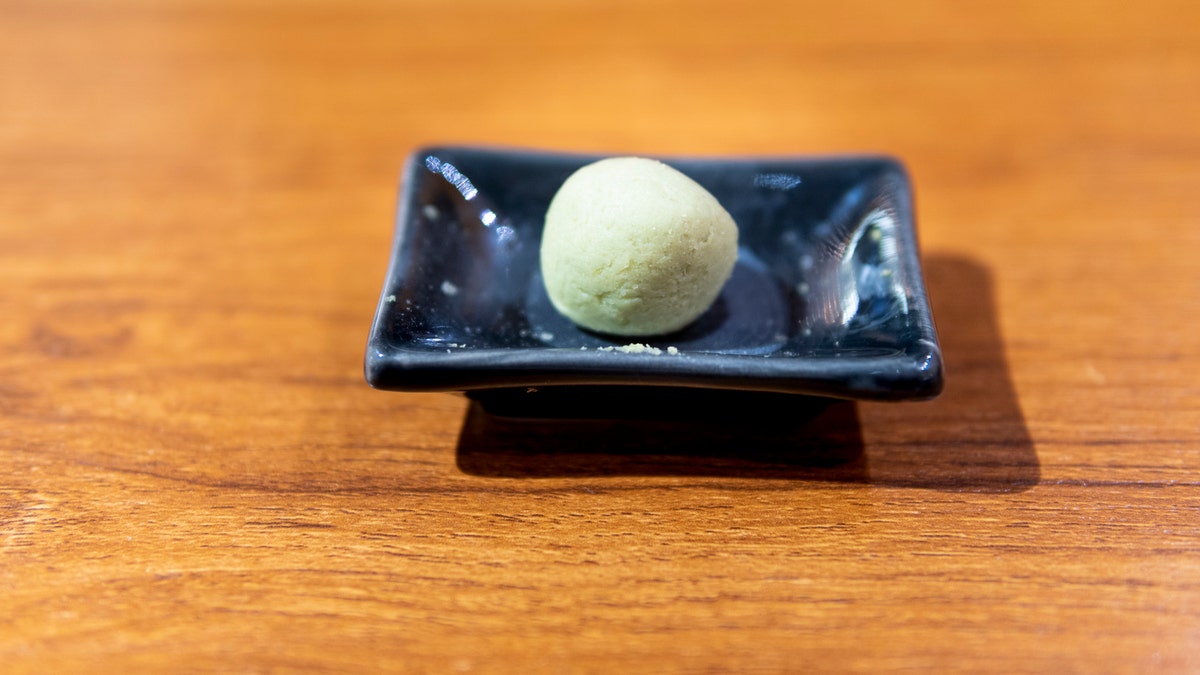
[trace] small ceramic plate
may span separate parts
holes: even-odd
[[[413,154],[404,173],[392,259],[369,339],[365,367],[367,380],[376,388],[408,391],[465,390],[552,385],[656,385],[784,392],[843,398],[892,400],[933,398],[942,388],[941,356],[919,268],[909,180],[898,161],[879,157],[804,159],[663,159],[711,191],[739,225],[739,260],[719,298],[697,322],[674,334],[634,339],[589,333],[556,312],[546,294],[539,272],[540,235],[549,201],[570,173],[601,156],[436,146]]]

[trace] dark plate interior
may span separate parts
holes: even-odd
[[[878,157],[815,159],[665,159],[714,194],[739,224],[739,259],[732,277],[708,313],[676,334],[636,339],[600,335],[580,329],[553,309],[539,277],[538,252],[545,211],[559,186],[576,169],[601,157],[441,146],[415,152],[405,171],[392,260],[367,348],[366,379],[377,388],[401,390],[456,390],[584,384],[663,385],[770,391],[865,399],[905,399],[934,397],[941,389],[941,358],[919,269],[908,178],[897,161]],[[641,352],[623,346],[636,342],[652,348]]]

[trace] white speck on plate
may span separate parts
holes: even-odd
[[[422,212],[425,217],[430,220],[435,220],[440,216],[440,212],[438,208],[431,204],[427,204],[422,207]]]
[[[641,343],[632,343],[621,346],[608,346],[599,348],[599,351],[604,351],[608,352],[615,351],[620,351],[624,353],[636,354],[645,353],[655,355],[659,355],[663,353],[662,349]]]
[[[441,290],[445,295],[449,296],[453,296],[457,295],[459,291],[458,287],[448,280],[444,280],[441,285]]]

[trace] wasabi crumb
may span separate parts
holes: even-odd
[[[609,346],[598,348],[598,351],[602,351],[609,352],[618,351],[631,354],[643,354],[660,355],[665,352],[663,349],[642,343],[631,343],[620,346]],[[678,350],[674,347],[668,347],[666,352],[670,354],[678,354]]]

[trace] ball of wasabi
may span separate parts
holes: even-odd
[[[687,176],[659,161],[634,157],[609,158],[584,166],[569,177],[554,196],[547,212],[540,253],[542,273],[548,295],[557,310],[583,328],[616,335],[655,335],[679,330],[698,318],[716,299],[736,263],[738,234],[735,222],[713,195]]]

